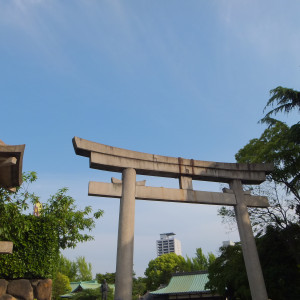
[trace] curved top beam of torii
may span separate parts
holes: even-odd
[[[230,163],[212,162],[171,157],[151,154],[128,150],[105,145],[76,137],[73,137],[73,144],[76,154],[90,158],[90,167],[96,169],[118,172],[122,172],[125,168],[131,168],[135,169],[137,174],[176,178],[180,178],[182,176],[189,177],[194,180],[199,180],[228,183],[235,179],[240,180],[244,184],[259,184],[265,181],[266,177],[273,169],[273,164],[246,164]]]

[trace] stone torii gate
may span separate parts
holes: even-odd
[[[270,164],[244,164],[211,162],[163,156],[144,153],[113,147],[74,137],[73,144],[76,154],[90,158],[90,168],[116,172],[122,172],[122,181],[112,177],[112,183],[90,182],[88,194],[94,196],[120,198],[120,206],[116,274],[115,300],[131,300],[132,296],[133,251],[134,243],[134,229],[135,199],[217,205],[227,205],[234,206],[242,248],[252,299],[259,300],[267,300],[268,298],[254,238],[249,218],[247,207],[269,207],[268,198],[259,196],[251,196],[249,192],[243,191],[243,184],[259,184],[266,180],[266,174],[270,173],[274,167]],[[145,187],[145,181],[136,182],[136,174],[175,178],[179,179],[180,189],[151,187]],[[192,180],[199,180],[228,183],[231,189],[224,189],[223,193],[198,191],[193,190]]]

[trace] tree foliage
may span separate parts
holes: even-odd
[[[87,281],[92,280],[92,267],[91,263],[87,263],[85,259],[85,257],[81,256],[77,257],[75,261],[72,261],[66,258],[62,255],[60,255],[59,258],[57,269],[57,271],[65,275],[69,278],[71,282],[78,281]]]
[[[268,225],[278,226],[282,228],[294,223],[300,222],[300,123],[298,122],[290,127],[286,124],[270,117],[280,112],[290,113],[292,109],[300,110],[299,96],[300,92],[280,87],[270,91],[272,96],[269,100],[265,109],[270,106],[277,104],[277,107],[268,112],[261,122],[268,123],[269,127],[264,131],[260,137],[250,140],[250,142],[237,152],[236,157],[237,162],[242,163],[266,163],[270,162],[274,164],[274,170],[268,177],[269,183],[264,184],[260,187],[250,187],[256,195],[268,196],[270,203],[270,207],[265,209],[249,209],[250,217],[255,231],[262,233]],[[225,222],[230,221],[234,218],[234,212],[230,209],[223,207],[218,211]]]
[[[197,248],[196,250],[195,257],[191,258],[187,256],[185,265],[184,270],[189,272],[196,271],[207,270],[209,265],[215,260],[215,255],[212,253],[210,251],[206,257],[203,253],[203,252],[201,248]]]
[[[290,137],[290,127],[283,122],[277,121],[273,126],[266,129],[263,133],[260,138],[251,140],[248,144],[238,151],[236,158],[237,162],[242,163],[255,163],[270,162],[274,164],[274,170],[270,175],[269,179],[279,184],[283,184],[285,186],[287,193],[292,193],[300,205],[300,196],[299,192],[300,186],[300,146],[292,141]]]
[[[300,266],[299,262],[300,254],[300,231],[298,225],[294,224],[282,229],[269,226],[266,231],[265,235],[256,239],[260,259],[267,290],[269,297],[274,300],[299,299],[300,295]],[[209,281],[206,287],[221,295],[226,296],[230,299],[251,299],[250,291],[245,268],[240,244],[235,244],[237,245],[220,248],[220,256],[208,267],[209,275]]]
[[[94,217],[90,217],[91,208],[87,207],[83,210],[77,210],[74,199],[66,194],[67,190],[66,188],[61,189],[45,203],[39,217],[26,214],[30,203],[35,204],[39,199],[35,194],[28,191],[28,186],[37,179],[36,173],[32,172],[24,175],[24,183],[13,193],[4,189],[0,189],[0,240],[7,241],[12,241],[14,244],[14,250],[12,255],[3,256],[0,261],[0,272],[3,278],[40,278],[51,277],[56,273],[56,269],[59,257],[59,250],[64,248],[75,247],[77,243],[93,239],[93,237],[83,232],[85,230],[91,230],[95,225],[94,219],[100,217],[103,212],[99,211],[94,214]]]
[[[94,219],[102,216],[103,212],[100,210],[94,213],[94,218],[92,217],[89,216],[92,211],[91,206],[87,206],[82,210],[77,210],[75,203],[75,199],[70,196],[66,195],[68,188],[62,188],[45,203],[43,204],[43,208],[41,212],[41,216],[48,216],[54,220],[56,225],[53,229],[58,233],[59,239],[59,245],[60,249],[73,248],[78,244],[76,243],[83,242],[93,240],[93,236],[83,232],[86,230],[91,231],[95,227],[95,223]]]
[[[247,300],[251,298],[248,281],[247,277],[240,244],[233,245],[235,246],[221,247],[220,250],[221,254],[216,259],[208,268],[209,276],[208,275],[209,281],[205,287],[219,294],[227,297],[230,299],[234,299],[238,298]]]
[[[151,290],[152,291],[156,289],[161,285],[169,284],[168,283],[173,273],[182,272],[189,272],[196,271],[207,270],[208,266],[215,260],[214,254],[210,253],[205,257],[201,248],[196,249],[195,257],[191,258],[187,256],[186,260],[185,258],[174,253],[165,254],[158,257],[150,261],[147,268],[145,272],[146,279],[145,280],[147,290]]]
[[[275,105],[276,107],[268,112],[262,120],[263,122],[267,121],[270,116],[271,118],[271,115],[275,115],[280,112],[290,113],[293,109],[299,110],[297,111],[300,112],[300,92],[289,88],[286,88],[279,86],[269,92],[271,96],[266,105],[264,110],[271,106],[271,107]]]
[[[72,261],[71,261],[65,257],[61,254],[60,254],[57,266],[57,271],[66,276],[69,278],[70,282],[72,282],[76,281],[77,275],[77,267],[76,262]]]
[[[150,261],[146,270],[145,269],[146,283],[147,289],[152,291],[158,288],[162,284],[167,284],[170,279],[172,274],[181,271],[185,271],[186,263],[184,258],[174,253],[165,254],[160,256],[155,259]]]
[[[145,294],[147,290],[146,279],[147,278],[141,277],[134,277],[133,280],[132,295],[132,299],[135,300],[139,299],[139,298]]]
[[[77,270],[77,274],[76,281],[87,281],[92,280],[92,267],[91,263],[87,263],[85,259],[85,257],[81,256],[79,257],[77,257],[76,262]]]
[[[59,250],[57,240],[58,242],[58,236],[56,232],[52,232],[54,225],[51,218],[40,218],[30,215],[23,215],[15,211],[14,210],[13,204],[9,203],[5,208],[5,211],[1,210],[0,227],[2,230],[2,234],[0,234],[0,240],[4,240],[13,241],[14,245],[12,255],[2,255],[0,262],[0,270],[1,278],[7,279],[24,278],[51,278],[55,271]]]
[[[286,124],[271,117],[280,112],[289,113],[293,110],[300,111],[300,92],[284,88],[278,87],[271,91],[271,97],[266,105],[265,110],[271,106],[277,106],[267,113],[261,122],[270,125],[259,138],[253,139],[236,154],[236,160],[240,163],[250,163],[273,162],[274,170],[268,177],[269,181],[258,187],[252,188],[254,194],[268,196],[271,207],[264,209],[249,209],[250,218],[255,231],[259,233],[256,241],[269,297],[276,300],[287,299],[300,299],[300,290],[299,286],[300,278],[300,200],[299,192],[300,188],[300,121],[290,127]],[[235,245],[236,249],[230,247],[221,249],[221,254],[209,268],[209,286],[223,295],[227,293],[231,299],[241,298],[247,300],[248,286],[234,282],[237,274],[231,278],[237,268],[244,266],[241,257],[241,253]],[[219,211],[225,221],[232,220],[234,212],[224,207]],[[240,278],[245,278],[245,270],[240,269]],[[243,289],[239,290],[242,285]]]
[[[113,273],[107,273],[103,274],[99,273],[96,274],[96,280],[100,283],[102,283],[105,279],[108,284],[114,284],[115,282],[115,278],[116,274],[115,272]]]
[[[146,278],[142,277],[135,277],[135,272],[133,275],[132,298],[135,300],[141,298],[139,297],[145,294],[147,290],[146,283]],[[108,284],[115,284],[115,280],[116,274],[115,272],[113,273],[107,273],[103,274],[99,273],[96,274],[96,278],[99,283],[102,283],[105,279]]]
[[[53,300],[57,300],[61,299],[59,295],[63,295],[71,291],[70,281],[68,277],[65,275],[59,272],[57,272],[55,277],[53,281],[52,296]]]

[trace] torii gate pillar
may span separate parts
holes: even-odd
[[[242,251],[246,268],[252,299],[257,300],[263,300],[268,299],[266,288],[260,263],[253,233],[251,226],[250,220],[246,203],[244,199],[244,193],[242,184],[240,180],[235,180],[230,183],[230,187],[233,191],[236,197],[237,203],[234,207],[237,224],[241,241]]]
[[[136,170],[129,168],[122,171],[122,196],[120,200],[119,225],[118,234],[117,262],[116,263],[116,281],[115,300],[132,299],[132,287],[133,265],[134,241],[134,230],[135,210]]]

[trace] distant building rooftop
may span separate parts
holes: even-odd
[[[71,298],[75,295],[74,294],[83,290],[90,289],[100,289],[101,284],[99,284],[97,280],[92,280],[90,281],[71,282],[70,281],[71,289],[72,289],[70,293],[63,295],[59,296],[62,298]],[[113,284],[108,284],[109,288],[113,290],[115,289],[115,285]]]
[[[170,236],[172,236],[176,235],[176,234],[172,232],[173,233],[161,233],[160,236],[161,239],[166,238]]]
[[[232,246],[236,245],[235,244],[234,242],[229,240],[230,241],[223,241],[223,247]]]

